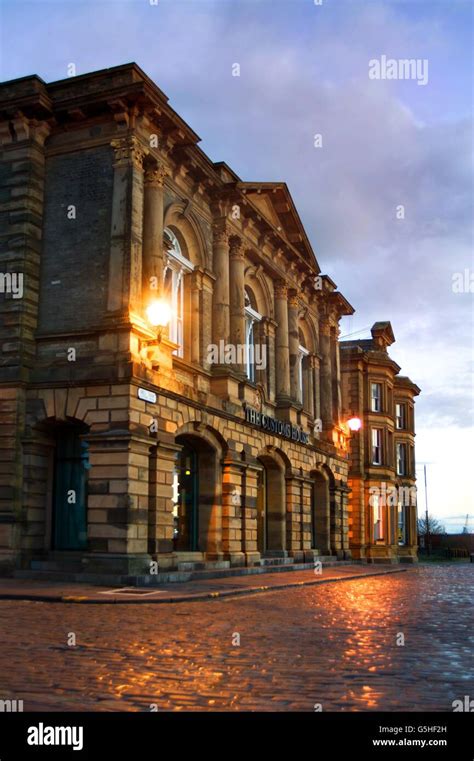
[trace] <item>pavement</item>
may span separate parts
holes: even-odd
[[[22,579],[0,579],[0,600],[18,600],[57,603],[104,604],[158,604],[200,601],[270,592],[295,587],[301,587],[355,580],[361,578],[403,573],[410,568],[390,565],[376,566],[346,565],[339,567],[322,567],[321,573],[316,573],[314,569],[276,573],[258,574],[258,584],[255,576],[232,576],[179,583],[164,584],[157,587],[103,587],[84,584]]]
[[[25,711],[138,711],[142,712],[183,711],[325,711],[427,711],[452,712],[455,702],[473,698],[474,674],[473,653],[474,564],[432,564],[409,566],[323,567],[322,578],[311,577],[311,570],[275,573],[268,578],[237,577],[179,584],[151,598],[139,596],[141,605],[88,605],[9,599],[0,601],[0,671],[1,677],[0,700],[23,700]],[[82,587],[27,582],[3,584],[4,592],[55,594],[58,599],[86,592]],[[154,604],[155,600],[173,595],[222,593],[240,588],[241,594],[189,600],[167,605]],[[87,591],[101,599],[111,597],[97,588]],[[258,584],[268,588],[255,595],[251,586]],[[431,726],[444,723],[431,717]],[[277,589],[288,581],[290,588]]]

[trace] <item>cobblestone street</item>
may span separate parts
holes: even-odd
[[[474,693],[473,635],[473,591],[474,565],[442,565],[415,567],[404,573],[211,601],[163,605],[83,605],[1,600],[1,699],[24,700],[24,710],[116,710],[149,711],[154,704],[158,710],[291,710],[312,711],[319,702],[324,711],[408,710],[452,711],[452,701]],[[69,633],[76,634],[76,647],[67,646]],[[404,647],[396,644],[400,633],[405,637]]]

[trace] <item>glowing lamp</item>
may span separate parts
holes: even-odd
[[[149,304],[146,310],[146,313],[148,321],[153,327],[158,327],[163,328],[167,326],[171,319],[171,309],[168,303],[163,300],[155,300]]]
[[[362,425],[361,419],[357,417],[351,417],[347,422],[347,424],[350,430],[354,432],[359,431]]]

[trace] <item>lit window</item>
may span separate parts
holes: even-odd
[[[406,405],[401,403],[396,403],[396,429],[402,430],[406,428]]]
[[[381,412],[381,403],[382,387],[380,383],[371,383],[371,411],[377,412]]]
[[[382,464],[382,429],[374,428],[372,430],[372,464],[378,465]]]
[[[406,443],[397,443],[396,446],[397,475],[406,475]]]
[[[184,333],[185,275],[194,269],[194,265],[183,256],[178,239],[171,230],[165,229],[164,233],[165,237],[167,259],[165,264],[163,286],[163,295],[170,305],[171,311],[171,319],[169,325],[169,339],[179,347],[172,353],[180,357],[184,357]]]
[[[398,545],[403,546],[407,544],[407,529],[406,512],[406,508],[400,501],[398,504]]]
[[[379,496],[375,494],[372,497],[373,523],[374,540],[375,542],[383,540],[383,509],[381,505],[380,506]]]

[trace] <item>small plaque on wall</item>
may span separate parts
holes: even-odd
[[[147,402],[154,403],[156,403],[157,399],[157,395],[153,392],[143,388],[139,388],[138,391],[138,398]]]

